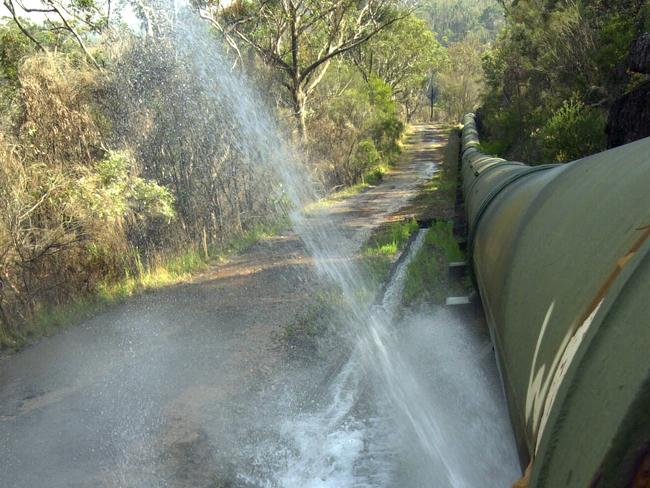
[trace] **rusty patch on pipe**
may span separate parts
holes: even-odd
[[[616,279],[632,257],[635,255],[644,243],[650,236],[650,224],[638,228],[635,230],[643,231],[641,235],[634,243],[627,253],[618,260],[614,268],[603,284],[599,289],[593,300],[589,305],[578,323],[583,323],[601,302]]]

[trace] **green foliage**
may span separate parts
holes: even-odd
[[[102,184],[101,192],[93,191],[83,193],[82,200],[89,201],[96,200],[99,204],[97,208],[98,212],[105,212],[109,215],[120,216],[127,214],[132,218],[143,219],[149,217],[162,217],[170,220],[176,216],[173,206],[174,198],[170,191],[154,181],[135,176],[137,165],[131,155],[123,151],[119,152],[110,151],[105,158],[98,162],[96,167],[98,181]]]
[[[189,107],[194,101],[209,111],[208,103],[172,86],[179,78],[164,86],[165,77],[145,80],[149,85],[134,97],[122,83],[117,97],[115,79],[124,80],[125,70],[101,73],[74,53],[34,53],[26,43],[24,59],[4,58],[16,87],[0,79],[0,91],[9,90],[12,96],[0,102],[0,261],[0,334],[5,344],[18,343],[29,335],[38,335],[78,313],[73,310],[92,310],[97,305],[152,287],[173,283],[205,265],[210,256],[220,257],[246,248],[275,230],[280,203],[266,173],[232,150],[224,160],[226,141],[215,133],[215,123]],[[169,97],[175,94],[184,100],[174,118],[170,116]],[[143,102],[136,110],[114,105],[122,100]],[[189,144],[194,151],[191,164],[183,156]],[[124,51],[117,51],[120,60],[130,64]],[[255,187],[264,183],[264,193]],[[187,77],[180,83],[188,88]],[[151,73],[143,68],[136,73]],[[135,83],[125,82],[132,90]]]
[[[382,160],[388,164],[394,164],[401,153],[401,148],[399,141],[404,131],[404,125],[400,120],[393,116],[380,117],[370,129],[371,135],[377,149],[378,153],[382,155]]]
[[[641,30],[645,32],[650,31],[650,1],[645,0],[642,5],[639,15],[640,24],[641,26]]]
[[[450,123],[456,123],[460,122],[464,114],[474,110],[479,102],[480,94],[483,88],[483,75],[481,67],[481,54],[487,47],[475,38],[468,38],[452,44],[448,47],[448,60],[442,67],[436,78],[438,97],[436,104],[440,111],[443,120]]]
[[[392,90],[392,96],[398,104],[400,113],[409,121],[425,101],[424,92],[432,72],[437,70],[447,59],[446,51],[423,20],[413,15],[409,15],[403,19],[391,25],[369,41],[351,52],[350,58],[361,72],[366,80],[376,77],[388,84]]]
[[[459,122],[464,114],[475,109],[478,105],[483,86],[483,73],[481,67],[481,57],[504,25],[504,17],[499,0],[427,0],[422,3],[422,14],[442,45],[446,47],[445,59],[432,72],[433,96],[438,118],[445,122],[455,124]]]
[[[637,26],[634,18],[619,13],[615,13],[605,20],[600,28],[599,37],[597,44],[597,48],[594,54],[594,60],[602,73],[606,81],[616,83],[617,71],[620,68],[621,60],[626,59],[629,53],[630,46],[637,32]]]
[[[222,249],[233,236],[240,236],[257,227],[274,221],[286,206],[281,186],[266,165],[260,163],[258,154],[244,151],[240,144],[234,144],[229,118],[219,98],[213,95],[223,89],[211,77],[207,77],[191,54],[175,55],[170,42],[151,43],[135,39],[118,58],[105,87],[110,127],[137,162],[140,171],[137,175],[157,183],[173,192],[177,225],[165,226],[160,222],[138,233],[146,237],[138,245],[145,247],[180,245],[188,241],[196,243],[207,239],[207,245]],[[129,72],[129,77],[125,79],[121,72]]]
[[[577,159],[586,154],[591,154],[605,149],[606,145],[605,135],[606,115],[602,110],[586,106],[576,96],[564,102],[560,108],[555,112],[541,129],[538,135],[541,140],[540,144],[546,160],[562,162]]]
[[[26,56],[35,52],[35,45],[25,36],[22,33],[14,23],[7,22],[0,24],[0,80],[5,80],[14,85],[18,83],[18,72],[20,63]]]
[[[72,0],[64,3],[70,26],[55,19],[44,25],[22,20],[36,44],[10,20],[0,22],[0,212],[0,267],[4,285],[0,290],[0,337],[23,337],[34,323],[42,329],[71,320],[64,307],[77,302],[81,316],[98,304],[110,302],[148,288],[173,283],[205,265],[208,259],[242,251],[274,231],[284,203],[270,173],[229,139],[228,115],[213,95],[215,88],[193,59],[174,49],[166,24],[153,14],[151,32],[133,35],[113,30],[110,37],[101,35],[106,27],[102,0]],[[334,19],[323,2],[307,1],[302,22],[309,16],[297,53],[278,47],[278,58],[289,63],[296,55],[302,80],[287,93],[287,70],[273,72],[276,67],[253,62],[245,67],[251,77],[269,83],[268,97],[279,107],[279,119],[295,108],[288,95],[300,95],[304,115],[314,139],[307,148],[325,189],[357,184],[339,195],[362,190],[381,181],[387,168],[397,160],[406,117],[420,101],[424,81],[446,58],[445,51],[422,21],[411,15],[395,23],[388,22],[403,11],[394,3],[377,2],[378,10],[343,1]],[[269,14],[282,11],[280,4],[245,1],[222,10],[227,20],[246,18],[244,29],[253,41],[272,39],[277,27],[287,41],[287,24]],[[376,265],[385,269],[405,238],[398,231],[366,254],[389,259]],[[306,72],[330,41],[337,42],[342,34],[345,50]],[[356,40],[385,21],[391,25],[363,46],[356,46]],[[357,57],[358,52],[375,60],[370,70],[358,67],[369,59]]]
[[[405,126],[398,118],[396,105],[392,97],[392,89],[386,82],[376,77],[372,77],[368,83],[369,102],[374,110],[374,119],[369,129],[370,135],[378,153],[381,157],[382,162],[389,164],[394,164],[401,151],[401,149],[398,142],[404,132]]]
[[[380,113],[384,116],[391,117],[395,115],[396,111],[395,103],[392,99],[392,90],[389,84],[377,76],[372,76],[368,81],[368,96],[370,104]]]
[[[211,7],[213,24],[229,36],[233,43],[241,40],[240,50],[248,49],[272,70],[284,91],[282,102],[293,118],[297,140],[303,143],[307,142],[308,127],[306,122],[315,90],[321,83],[332,65],[351,51],[368,42],[382,31],[398,21],[405,12],[399,1],[367,0],[362,3],[337,0],[324,3],[319,0],[305,0],[289,5],[278,2],[254,0],[224,4],[217,0],[200,0],[198,5]]]
[[[363,185],[376,185],[382,181],[386,170],[384,164],[391,161],[392,156],[400,151],[399,146],[391,152],[385,151],[386,156],[382,157],[382,153],[376,149],[375,142],[371,139],[365,139],[358,143],[353,156],[353,165],[363,171],[361,179]]]
[[[363,180],[366,184],[371,185],[376,185],[382,182],[383,178],[386,173],[386,168],[381,165],[375,167],[363,176]]]
[[[481,141],[479,146],[479,150],[484,153],[490,155],[499,157],[500,155],[505,153],[506,149],[505,145],[501,141],[495,140],[490,141]]]
[[[359,142],[356,147],[353,155],[354,165],[359,167],[360,171],[364,172],[379,165],[381,163],[382,159],[381,155],[377,149],[373,140],[371,139],[364,139]]]
[[[354,185],[360,182],[374,183],[380,180],[386,167],[395,163],[401,152],[400,140],[405,129],[404,123],[400,120],[396,103],[393,98],[391,87],[384,80],[372,75],[367,82],[357,73],[342,63],[335,72],[343,78],[344,88],[340,88],[339,79],[326,79],[321,87],[327,91],[338,92],[334,100],[327,96],[319,107],[319,115],[310,120],[310,131],[318,130],[320,137],[312,142],[311,151],[325,158],[329,162],[326,172],[322,176],[325,187],[333,187]]]
[[[533,0],[519,0],[509,8],[505,28],[490,51],[482,59],[488,89],[483,99],[482,124],[485,130],[483,140],[498,146],[503,157],[534,162],[547,162],[571,160],[605,149],[604,118],[610,104],[635,82],[626,69],[630,45],[645,17],[643,2],[605,2],[598,0],[586,0],[582,2],[537,2]]]

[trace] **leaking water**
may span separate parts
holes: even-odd
[[[416,234],[416,236],[412,243],[405,252],[404,259],[399,262],[385,290],[381,304],[382,311],[390,321],[394,320],[399,306],[401,305],[403,292],[404,283],[406,276],[408,266],[414,257],[421,248],[423,244],[426,231],[421,229]]]
[[[412,487],[508,487],[517,476],[518,470],[510,426],[506,416],[489,337],[449,311],[439,308],[426,309],[395,322],[408,265],[423,243],[425,231],[421,230],[394,271],[380,305],[372,308],[366,317],[370,325],[357,324],[357,343],[347,361],[330,383],[317,408],[309,409],[285,420],[280,427],[281,445],[290,446],[289,452],[283,451],[274,471],[256,479],[246,478],[257,486],[280,487],[376,487],[389,486]],[[256,446],[260,450],[278,450],[277,444]],[[261,457],[268,459],[273,455],[266,451]]]
[[[96,397],[97,404],[128,402],[136,418],[125,417],[124,429],[117,432],[93,432],[89,426],[87,436],[109,435],[123,462],[111,466],[107,486],[176,486],[167,472],[172,465],[175,478],[185,476],[185,466],[173,466],[174,459],[185,459],[176,451],[190,451],[194,463],[228,465],[230,483],[236,486],[303,488],[318,487],[491,487],[508,486],[517,476],[516,455],[496,375],[489,339],[449,312],[438,308],[398,317],[407,265],[423,242],[424,234],[421,230],[395,271],[379,306],[373,306],[361,298],[366,285],[352,255],[358,245],[323,213],[307,219],[299,210],[317,196],[302,160],[286,143],[251,85],[244,77],[234,73],[205,25],[188,14],[175,18],[175,48],[178,56],[187,60],[194,75],[214,103],[208,108],[225,116],[227,123],[218,128],[245,160],[262,165],[277,181],[292,205],[292,226],[309,251],[323,280],[337,284],[346,300],[347,357],[332,359],[334,374],[313,393],[311,402],[298,401],[301,393],[288,388],[274,390],[266,396],[268,403],[254,409],[259,418],[231,419],[215,418],[213,422],[225,425],[221,430],[207,424],[193,430],[176,429],[175,451],[162,458],[151,444],[152,430],[165,430],[177,420],[146,399],[148,390],[162,389],[172,379],[199,364],[219,361],[205,345],[188,340],[187,349],[193,356],[188,359],[170,337],[147,337],[146,355],[128,357],[130,370],[122,372],[117,364],[114,383],[138,373],[140,380],[131,390],[123,386],[124,399]],[[168,401],[182,403],[182,411],[193,413],[193,401],[205,398],[218,403],[221,392],[198,388],[185,390],[183,398]],[[251,435],[245,438],[219,437],[216,449],[208,440],[213,428],[221,434],[234,422],[251,424]],[[84,413],[104,410],[86,404],[78,408]],[[189,478],[184,486],[199,486],[199,481]]]
[[[369,399],[363,395],[363,382],[369,380],[360,359],[360,351],[357,346],[329,386],[321,407],[315,411],[299,414],[283,423],[281,427],[282,437],[296,448],[276,475],[275,483],[283,487],[317,487],[388,486],[392,477],[391,447],[388,443],[389,431],[376,415],[369,415],[368,405],[361,405]],[[381,306],[377,307],[376,313],[393,318],[401,299],[401,294],[408,264],[422,245],[425,232],[420,230],[404,260],[400,261],[384,294]],[[277,486],[272,482],[266,482],[267,486]]]
[[[515,477],[514,452],[507,447],[500,447],[506,453],[492,458],[496,446],[510,446],[511,440],[507,425],[495,425],[489,431],[486,415],[495,417],[502,399],[484,389],[485,374],[476,362],[471,338],[458,321],[439,311],[429,318],[411,318],[413,324],[393,324],[401,299],[402,287],[408,261],[422,244],[423,232],[416,238],[406,259],[402,261],[386,290],[381,307],[370,308],[358,298],[358,290],[366,286],[350,254],[355,247],[324,214],[308,219],[299,211],[316,195],[299,156],[286,145],[268,114],[259,104],[259,98],[242,77],[232,72],[203,24],[188,18],[177,26],[177,51],[192,62],[192,67],[205,86],[213,87],[216,104],[228,113],[230,138],[250,161],[261,161],[277,175],[295,210],[291,215],[294,228],[308,248],[321,274],[338,285],[346,298],[351,312],[348,318],[352,353],[312,408],[289,412],[279,424],[271,440],[256,441],[250,448],[267,468],[256,474],[238,473],[236,478],[261,486],[306,487],[389,486],[400,480],[400,486],[442,486],[459,487],[484,486],[506,486]],[[420,328],[431,355],[445,362],[443,366],[434,361],[432,371],[420,371],[403,340],[401,327],[410,332]],[[418,480],[402,479],[412,466],[401,466],[400,448],[407,447],[416,465],[413,470],[424,477]],[[469,400],[474,411],[466,411],[462,404]],[[486,435],[473,439],[473,431]],[[444,404],[451,399],[457,404]]]

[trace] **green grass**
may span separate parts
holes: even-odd
[[[414,219],[393,222],[381,228],[370,237],[361,250],[361,268],[372,286],[370,287],[371,291],[376,291],[386,280],[389,276],[392,265],[397,256],[398,252],[403,249],[411,235],[419,229],[419,223]]]
[[[229,241],[221,252],[214,253],[221,259],[224,259],[231,255],[241,253],[247,250],[255,244],[263,240],[278,234],[281,231],[291,226],[287,217],[270,224],[257,225],[240,235],[233,238]]]
[[[404,303],[408,305],[425,302],[442,303],[449,292],[461,292],[462,285],[450,283],[447,274],[447,266],[450,262],[463,260],[463,256],[453,235],[453,226],[451,222],[437,221],[426,233],[423,245],[407,268],[407,274],[404,287]]]
[[[98,285],[95,293],[78,297],[65,304],[44,307],[37,311],[32,319],[22,327],[19,334],[14,334],[11,338],[6,334],[0,335],[0,343],[3,347],[20,348],[31,340],[50,335],[62,328],[72,326],[89,319],[110,306],[122,302],[127,298],[138,294],[178,283],[187,279],[194,273],[207,267],[208,262],[200,251],[192,250],[168,258],[158,256],[149,266],[145,266],[138,260],[136,264],[137,274],[125,273],[126,277],[114,282],[103,282]]]
[[[370,237],[364,248],[370,252],[382,254],[392,254],[396,252],[404,246],[412,234],[419,229],[419,223],[413,218],[408,220],[392,222],[382,228]]]
[[[15,338],[8,334],[1,328],[0,329],[0,350],[17,347],[17,342]]]
[[[115,302],[143,291],[172,285],[189,278],[191,274],[208,267],[208,261],[203,254],[196,250],[191,250],[182,254],[172,256],[168,258],[160,258],[147,267],[139,266],[139,272],[134,276],[129,276],[115,283],[103,283],[98,288],[98,294],[101,299],[107,302]]]

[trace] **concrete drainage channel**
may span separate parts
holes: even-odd
[[[462,178],[462,161],[460,153],[458,156],[458,173],[459,177],[457,180],[454,211],[453,230],[453,234],[458,244],[459,248],[463,253],[467,254],[467,221],[466,223]],[[446,306],[461,310],[467,313],[473,313],[481,317],[483,313],[480,298],[473,287],[472,291],[465,295],[455,296],[448,296],[445,301]],[[452,281],[459,282],[469,276],[471,276],[471,270],[467,260],[462,261],[452,262],[448,264],[448,278]]]

